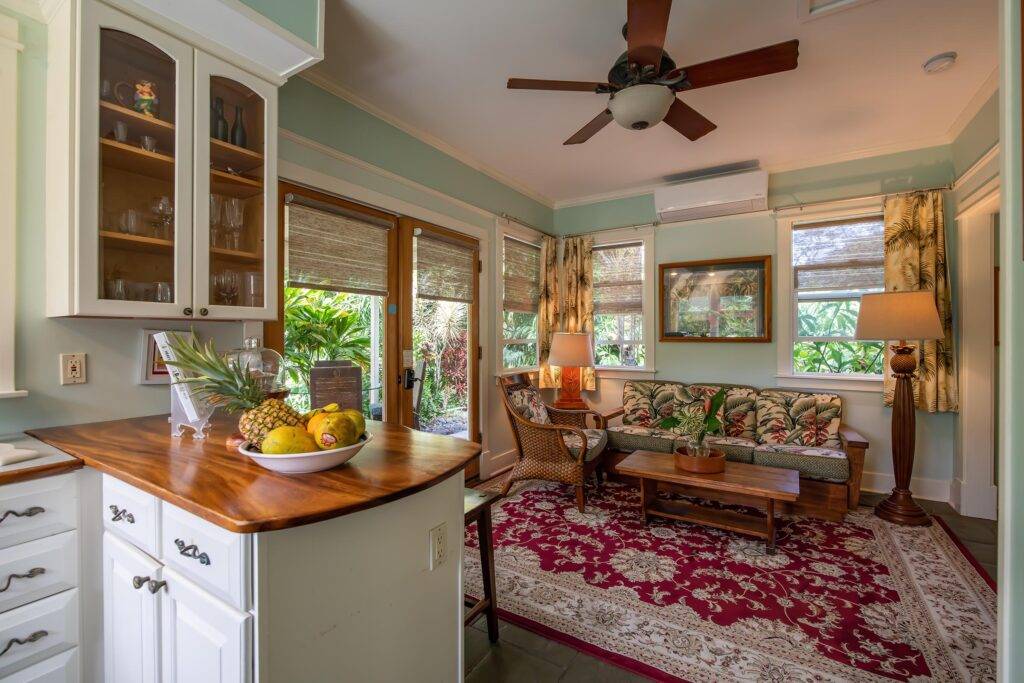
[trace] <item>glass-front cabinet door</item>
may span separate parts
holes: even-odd
[[[192,313],[192,186],[193,48],[102,4],[83,2],[83,53],[81,86],[80,177],[80,204],[78,256],[79,314],[104,316],[189,317]]]
[[[277,315],[277,234],[276,141],[277,93],[273,86],[205,53],[196,53],[196,92],[194,281],[196,316],[214,319],[275,319]]]

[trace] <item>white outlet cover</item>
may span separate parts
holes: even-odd
[[[448,550],[447,527],[445,522],[429,530],[429,537],[428,568],[431,571],[447,562]]]
[[[86,353],[76,353],[60,354],[60,385],[78,384],[82,384],[87,381],[86,368]]]

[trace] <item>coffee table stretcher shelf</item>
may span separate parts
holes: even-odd
[[[730,462],[726,462],[725,472],[710,474],[691,473],[676,469],[673,455],[648,451],[635,451],[617,465],[618,473],[639,478],[641,493],[641,512],[645,525],[652,516],[700,524],[765,539],[767,553],[775,554],[775,501],[795,501],[799,495],[799,474],[796,470]],[[659,482],[682,484],[710,493],[719,492],[738,493],[761,501],[765,508],[765,516],[702,507],[684,502],[658,499],[657,492]]]

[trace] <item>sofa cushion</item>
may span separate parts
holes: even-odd
[[[693,384],[688,386],[691,392],[705,399],[710,399],[722,388],[726,389],[725,401],[719,418],[723,425],[725,436],[742,438],[752,440],[756,439],[756,401],[758,394],[757,390],[751,387],[709,384]]]
[[[675,411],[676,397],[676,388],[683,386],[679,383],[656,381],[627,380],[624,384],[623,391],[623,406],[624,412],[622,420],[623,425],[633,425],[645,427],[655,427],[661,420],[672,416]]]
[[[792,445],[841,449],[841,444],[838,434],[841,417],[841,400],[836,394],[817,394],[775,390],[762,390],[756,399],[757,441],[761,444]]]
[[[753,450],[753,464],[794,469],[800,472],[801,477],[824,481],[845,483],[849,478],[849,463],[846,455],[843,451],[824,447],[809,447],[792,444],[760,444]]]
[[[603,452],[608,442],[608,435],[604,430],[592,429],[584,429],[583,431],[586,438],[586,445],[587,449],[585,457],[585,461],[589,461],[593,459]],[[570,452],[574,457],[578,455],[581,444],[580,438],[575,434],[568,432],[562,432],[563,440]]]
[[[652,427],[645,427],[637,425],[609,425],[607,429],[609,445],[614,449],[627,452],[638,450],[648,450],[668,453],[673,452],[676,444],[680,439],[679,435],[673,432]]]
[[[727,460],[735,462],[751,463],[754,450],[757,444],[753,440],[739,437],[709,435],[704,440],[710,447],[718,449],[724,452]]]
[[[551,423],[546,407],[538,390],[532,386],[527,386],[515,390],[509,393],[509,399],[519,415],[525,419],[534,423],[547,424]]]

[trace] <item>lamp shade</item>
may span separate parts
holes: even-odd
[[[559,367],[594,367],[594,355],[591,335],[587,333],[554,333],[548,360],[548,364]]]
[[[888,292],[862,295],[855,338],[869,340],[930,340],[944,337],[944,332],[940,322],[932,291],[925,290],[912,292]]]

